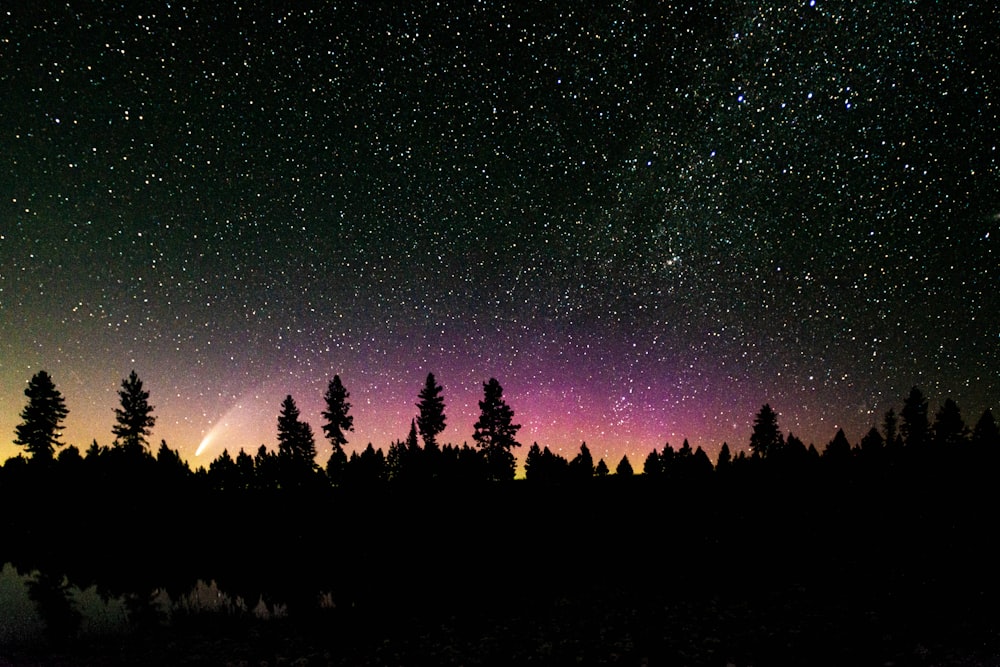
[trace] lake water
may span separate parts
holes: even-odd
[[[28,585],[33,575],[20,575],[11,564],[5,563],[0,571],[0,645],[30,641],[41,637],[43,624],[35,604],[29,596]],[[110,634],[123,631],[127,626],[126,612],[122,601],[117,599],[102,600],[94,586],[84,590],[74,587],[69,590],[74,606],[81,614],[81,633],[93,635]]]
[[[0,646],[33,641],[42,637],[44,628],[43,621],[29,593],[29,584],[38,574],[21,575],[10,563],[5,563],[0,570]],[[284,615],[283,605],[270,610],[261,600],[251,609],[240,600],[233,600],[218,588],[215,582],[198,581],[192,591],[173,601],[162,590],[153,595],[153,603],[168,621],[173,611],[242,614],[251,613],[260,619]],[[128,615],[125,604],[121,598],[102,599],[95,586],[83,590],[72,586],[69,591],[73,607],[81,614],[80,634],[86,636],[114,635],[129,630]]]

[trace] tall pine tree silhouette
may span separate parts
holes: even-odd
[[[426,450],[437,450],[437,436],[446,428],[446,418],[444,412],[444,404],[442,395],[443,387],[437,384],[433,373],[428,373],[425,384],[418,396],[420,400],[417,405],[419,412],[416,422]]]
[[[24,392],[29,401],[20,414],[22,422],[16,426],[14,443],[24,447],[34,461],[48,461],[52,459],[56,447],[62,445],[59,441],[62,424],[68,413],[63,396],[56,388],[50,376],[43,370],[33,376]]]
[[[346,432],[353,431],[353,417],[349,413],[352,405],[348,401],[349,395],[338,374],[329,383],[325,398],[326,409],[322,412],[325,422],[322,427],[325,435],[330,442],[332,448],[331,455],[327,463],[327,473],[333,483],[338,484],[342,483],[348,460],[344,447],[347,443]]]
[[[292,396],[288,395],[283,401],[277,422],[278,440],[278,458],[285,464],[283,467],[286,471],[293,470],[296,476],[313,470],[315,463],[315,441],[311,426],[300,419],[300,412]]]
[[[113,433],[116,437],[116,443],[124,449],[132,451],[144,451],[149,442],[145,438],[151,434],[155,422],[155,418],[152,413],[154,408],[148,401],[150,396],[149,392],[144,390],[143,385],[133,369],[128,378],[123,380],[121,388],[118,393],[120,398],[120,408],[115,409],[116,422],[113,428]]]
[[[754,421],[750,444],[751,450],[757,456],[765,458],[778,452],[784,443],[783,438],[778,426],[777,414],[768,404],[764,404],[756,416]]]
[[[503,399],[503,390],[496,378],[492,378],[484,384],[484,399],[479,402],[481,414],[474,426],[473,438],[486,457],[488,477],[493,480],[508,480],[514,477],[515,459],[511,449],[520,446],[515,437],[521,426],[513,423],[513,411]]]

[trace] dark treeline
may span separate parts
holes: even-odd
[[[198,484],[219,491],[275,490],[284,488],[365,487],[381,484],[473,484],[514,479],[518,425],[513,423],[514,413],[503,397],[503,389],[494,378],[485,383],[480,416],[472,436],[476,446],[437,443],[446,423],[442,388],[429,373],[406,438],[390,443],[386,451],[369,443],[363,450],[346,454],[347,434],[354,429],[349,396],[338,375],[333,377],[325,396],[323,432],[333,451],[323,467],[317,464],[316,436],[311,425],[303,420],[292,395],[283,399],[277,419],[278,450],[274,453],[262,444],[255,451],[223,452],[205,468],[191,471],[185,461],[163,441],[154,453],[147,442],[156,421],[148,395],[134,371],[122,384],[112,447],[101,447],[95,440],[83,454],[73,445],[58,451],[61,423],[70,412],[48,374],[43,371],[33,376],[25,393],[28,399],[14,438],[26,453],[7,462],[8,475],[29,465],[37,467],[74,467],[83,459],[96,466],[98,461],[112,461],[131,451],[131,459],[155,462],[171,475],[183,473],[198,478]],[[647,454],[639,473],[651,479],[697,479],[751,467],[803,474],[818,466],[842,474],[873,474],[904,466],[945,463],[957,459],[983,459],[999,448],[995,418],[987,409],[971,429],[964,421],[958,404],[947,398],[931,421],[927,399],[916,386],[904,400],[899,415],[893,408],[854,445],[842,430],[821,450],[780,429],[776,412],[766,403],[755,417],[748,449],[733,455],[728,444],[723,442],[715,465],[701,447],[692,450],[686,439],[676,451],[669,443]],[[595,462],[585,442],[571,460],[534,442],[528,449],[524,462],[525,478],[533,484],[565,483],[612,475],[626,477],[637,474],[627,456],[618,461],[613,472],[603,459]]]
[[[35,375],[16,436],[28,455],[8,460],[0,471],[0,562],[13,562],[21,572],[37,571],[32,590],[49,604],[52,635],[73,636],[75,616],[62,591],[68,583],[125,598],[135,627],[157,628],[161,621],[149,599],[159,589],[175,597],[208,580],[249,605],[282,603],[295,618],[330,619],[324,633],[348,651],[390,628],[457,614],[518,614],[554,599],[630,611],[624,623],[635,655],[678,656],[678,640],[635,620],[642,617],[673,627],[664,610],[684,605],[721,610],[710,631],[764,662],[778,644],[803,656],[818,642],[828,649],[823,660],[842,661],[851,649],[870,641],[892,654],[899,642],[943,632],[998,632],[995,594],[1000,593],[991,528],[997,508],[995,479],[1000,461],[1000,433],[988,409],[970,429],[950,398],[931,416],[926,397],[916,388],[855,444],[841,431],[821,450],[781,431],[776,413],[765,404],[755,418],[746,452],[723,445],[715,465],[700,448],[666,446],[647,455],[640,471],[625,457],[611,469],[585,446],[570,460],[534,443],[525,455],[525,480],[513,480],[517,426],[497,380],[486,382],[471,447],[437,443],[446,422],[441,388],[429,374],[406,439],[346,455],[347,434],[353,429],[348,393],[336,376],[328,388],[322,431],[333,449],[325,467],[315,463],[315,436],[288,396],[277,419],[279,449],[220,454],[208,467],[193,471],[164,441],[155,450],[147,444],[154,422],[148,394],[134,373],[122,385],[113,446],[58,447],[58,427],[68,411],[47,375]],[[815,627],[802,625],[810,613],[828,619]],[[320,608],[321,595],[334,603],[334,610]]]

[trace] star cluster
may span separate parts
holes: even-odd
[[[523,428],[519,437],[571,455],[583,440],[599,455],[636,457],[686,437],[714,455],[723,440],[744,447],[753,415],[764,401],[778,409],[783,427],[821,446],[842,426],[854,442],[916,383],[931,397],[953,396],[971,421],[1000,397],[998,73],[994,41],[997,11],[984,3],[860,3],[811,0],[769,3],[326,2],[305,10],[266,2],[38,3],[0,13],[0,432],[13,434],[28,378],[47,369],[68,400],[66,440],[84,447],[93,439],[108,443],[119,381],[134,367],[152,394],[160,437],[189,457],[211,431],[210,455],[273,442],[281,397],[292,393],[318,432],[323,388],[336,372],[352,394],[356,427],[351,448],[405,437],[424,375],[433,371],[445,387],[449,442],[469,441],[484,379],[497,376]],[[2,437],[0,457],[17,450]]]

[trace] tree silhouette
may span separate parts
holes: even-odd
[[[61,643],[76,636],[82,623],[82,615],[75,605],[70,585],[62,573],[54,573],[43,568],[25,583],[29,598],[35,603],[39,616],[43,622],[46,639],[51,643]]]
[[[259,447],[254,457],[255,487],[260,490],[270,490],[275,488],[277,484],[279,476],[279,469],[278,456],[270,451],[262,443]]]
[[[785,472],[792,474],[809,466],[814,460],[820,458],[817,451],[814,458],[802,440],[790,432],[787,437],[784,445],[780,452],[780,456],[777,458],[780,462]]]
[[[446,428],[446,418],[444,412],[445,407],[441,393],[443,389],[441,385],[437,385],[433,373],[428,373],[424,388],[418,393],[419,401],[417,405],[419,412],[416,422],[425,447],[427,450],[437,449],[437,436]]]
[[[347,444],[346,432],[353,431],[353,416],[349,415],[351,403],[347,400],[350,396],[343,384],[338,374],[329,383],[325,397],[326,409],[321,413],[326,421],[322,428],[325,435],[332,445],[342,447]]]
[[[732,462],[732,458],[728,443],[724,442],[721,447],[717,459],[716,470],[720,472],[726,472],[730,469]]]
[[[65,468],[75,470],[79,469],[79,465],[83,463],[83,458],[80,453],[79,449],[74,445],[69,445],[60,451],[57,457],[57,461]]]
[[[330,482],[337,486],[343,482],[348,462],[348,458],[345,450],[341,447],[334,447],[327,461],[325,469]]]
[[[662,463],[658,451],[654,448],[647,456],[644,461],[642,474],[649,477],[659,477],[662,473]]]
[[[415,419],[411,419],[411,425],[407,436],[406,443],[407,449],[412,453],[417,453],[420,449],[418,438],[418,433]]]
[[[175,482],[183,479],[190,475],[190,469],[188,465],[181,457],[178,451],[171,449],[167,444],[165,440],[161,440],[161,443],[156,455],[157,467],[161,476],[167,479]]]
[[[713,472],[714,468],[706,452],[698,445],[691,458],[690,468],[693,475],[703,478],[709,475]]]
[[[564,479],[569,465],[567,460],[561,456],[554,454],[547,446],[543,449],[535,442],[530,448],[525,460],[525,469],[526,479],[536,482],[549,483],[560,481]]]
[[[889,448],[894,448],[900,444],[899,439],[899,432],[898,417],[895,412],[891,407],[885,414],[883,424],[883,430],[885,445]]]
[[[831,442],[827,445],[822,454],[823,458],[837,465],[843,465],[852,458],[852,448],[844,433],[843,429],[839,429]]]
[[[256,472],[254,464],[254,460],[246,451],[241,448],[235,459],[236,476],[238,487],[242,490],[249,490],[254,488]]]
[[[371,442],[359,455],[356,451],[352,453],[348,462],[347,472],[345,476],[345,481],[350,484],[355,484],[361,487],[371,486],[382,483],[388,479],[388,471],[385,456],[381,449],[376,450]]]
[[[313,470],[316,451],[312,427],[306,422],[300,420],[300,413],[292,396],[288,395],[283,401],[277,424],[278,436],[278,453],[279,459],[291,463],[293,467],[302,470]]]
[[[569,463],[569,469],[574,479],[586,479],[594,476],[595,468],[592,456],[585,442],[583,442],[578,453]]]
[[[609,475],[610,471],[608,467],[603,458],[601,458],[595,468],[594,472],[595,476],[600,477],[606,477]]]
[[[113,433],[116,437],[116,444],[127,450],[144,451],[148,443],[146,437],[150,434],[155,423],[155,417],[151,414],[154,408],[148,402],[150,394],[143,389],[143,384],[133,369],[128,378],[123,380],[121,388],[118,392],[121,407],[114,410],[117,423],[113,427]]]
[[[484,400],[479,402],[481,413],[479,420],[474,425],[473,438],[486,457],[489,478],[493,480],[508,480],[514,478],[515,461],[511,448],[521,446],[515,439],[517,431],[521,428],[519,424],[513,424],[513,411],[503,399],[503,390],[496,378],[492,378],[484,384]]]
[[[905,445],[909,448],[916,450],[923,448],[929,441],[928,402],[920,390],[914,386],[905,400],[901,413],[902,423],[900,428]]]
[[[783,445],[783,439],[778,426],[777,414],[768,404],[764,404],[756,416],[754,421],[750,444],[752,453],[762,458],[766,458],[771,455],[777,453]]]
[[[322,427],[325,435],[331,444],[332,450],[326,466],[327,473],[330,479],[335,485],[342,482],[348,459],[344,447],[347,443],[346,432],[353,431],[353,416],[349,415],[351,404],[348,400],[350,396],[343,385],[339,375],[335,375],[328,385],[327,391],[324,397],[326,408],[322,413],[325,422]]]
[[[20,414],[22,422],[16,426],[14,443],[24,447],[33,460],[50,461],[53,457],[55,447],[62,445],[59,441],[62,421],[69,415],[63,397],[56,388],[50,376],[44,371],[39,371],[30,380],[24,392],[29,401]]]
[[[677,453],[670,444],[669,442],[665,442],[659,457],[661,474],[668,477],[673,475],[675,467],[675,461]]]
[[[969,430],[961,415],[960,408],[954,400],[947,398],[937,413],[933,427],[934,443],[940,447],[956,447],[968,442]]]
[[[685,460],[693,456],[694,451],[692,449],[686,437],[685,438],[679,451],[678,450],[676,458],[679,460]]]
[[[231,492],[237,489],[238,485],[238,472],[236,463],[225,448],[220,455],[210,463],[208,471],[209,478],[214,489],[224,492]]]
[[[867,458],[878,457],[884,448],[885,442],[882,435],[877,428],[872,427],[860,442],[859,446],[861,454]]]
[[[525,478],[534,481],[540,479],[542,472],[542,452],[537,442],[534,442],[529,448],[524,462],[525,472]]]
[[[388,478],[392,481],[397,482],[405,479],[408,472],[408,454],[406,441],[396,440],[389,445],[386,455],[387,472]]]
[[[616,468],[615,475],[623,477],[631,477],[634,473],[633,469],[628,459],[627,455],[624,455],[620,462],[618,464]]]
[[[386,465],[388,480],[411,483],[417,481],[422,481],[430,477],[432,471],[429,469],[428,462],[425,457],[426,451],[420,448],[416,423],[416,419],[411,419],[411,425],[406,439],[402,441],[398,440],[391,444],[386,455]]]
[[[986,409],[977,422],[973,430],[971,440],[973,445],[977,451],[995,456],[1000,453],[1000,435],[1000,431],[990,409]]]

